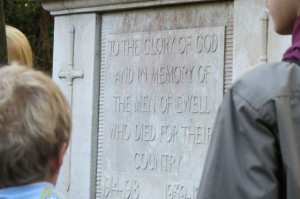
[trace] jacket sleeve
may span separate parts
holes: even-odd
[[[279,191],[278,187],[279,181],[278,177],[280,172],[278,167],[279,153],[277,141],[272,130],[260,117],[260,111],[256,109],[240,96],[235,93],[230,89],[225,95],[222,103],[218,111],[213,130],[212,138],[209,146],[199,189],[197,199],[279,199]]]

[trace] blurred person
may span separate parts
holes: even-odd
[[[6,30],[7,44],[8,64],[10,64],[14,61],[15,61],[23,65],[27,66],[31,68],[33,67],[33,55],[31,47],[25,35],[19,30],[11,26],[7,25],[5,26]]]
[[[69,142],[71,130],[71,120],[70,107],[65,97],[62,93],[59,88],[47,75],[24,66],[14,63],[15,64],[0,68],[0,199],[60,199],[64,198],[56,191],[55,186],[61,165],[63,161],[63,157]]]
[[[200,184],[197,199],[293,199],[300,198],[300,0],[265,0],[270,14],[274,22],[276,32],[283,35],[292,34],[292,45],[284,54],[281,62],[265,64],[257,67],[240,77],[230,88],[225,95],[217,114]]]

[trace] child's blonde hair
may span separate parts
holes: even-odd
[[[29,67],[33,67],[33,55],[32,50],[28,41],[25,35],[20,31],[12,26],[7,25],[5,26],[6,30],[7,45],[8,63],[10,64],[15,61],[20,63],[21,64]]]
[[[20,66],[14,63],[13,65],[4,67],[0,69],[0,187],[7,187],[21,185],[44,180],[49,169],[49,161],[57,155],[62,144],[69,142],[71,127],[71,116],[69,104],[57,85],[46,75],[42,73],[29,68]]]

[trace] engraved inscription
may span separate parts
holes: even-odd
[[[180,169],[181,165],[182,155],[176,156],[177,155],[167,154],[163,154],[143,153],[135,153],[135,158],[134,156],[135,168],[138,170],[147,170],[170,173],[179,174]]]
[[[173,198],[180,199],[196,199],[198,191],[198,187],[194,185],[193,186],[189,186],[185,184],[173,183],[168,183],[166,186],[166,194],[165,199],[175,199]]]
[[[202,172],[204,159],[212,134],[212,127],[218,106],[223,96],[224,44],[225,31],[224,27],[207,27],[176,30],[169,30],[149,32],[137,32],[121,34],[111,34],[106,37],[106,54],[104,110],[103,149],[103,179],[101,183],[103,197],[108,198],[134,198],[196,199],[197,188]],[[148,193],[149,189],[160,190],[155,193]]]
[[[128,128],[128,124],[120,123],[112,123],[111,126],[111,139],[118,140],[129,140],[131,135],[130,130]]]
[[[219,43],[218,35],[214,34],[207,33],[207,34],[186,35],[170,36],[161,37],[153,36],[138,38],[127,38],[123,39],[115,38],[108,41],[108,50],[109,56],[135,56],[148,55],[152,56],[163,55],[193,53],[193,52],[200,53],[213,53],[217,51]]]
[[[165,143],[188,144],[205,145],[209,144],[210,138],[211,138],[212,128],[211,126],[202,125],[200,124],[193,126],[184,125],[180,126],[175,124],[160,124],[162,125],[154,124],[145,124],[123,123],[110,123],[110,139],[115,141],[142,142],[156,142]]]
[[[103,191],[104,198],[111,198],[118,199],[116,198],[124,199],[122,198],[131,199],[139,199],[140,197],[140,183],[138,180],[131,178],[124,178],[116,177],[104,176],[104,183],[103,187],[104,193]]]
[[[163,113],[168,113],[172,112],[179,113],[204,114],[210,114],[212,107],[212,103],[208,96],[202,96],[186,95],[174,96],[170,95],[166,96],[153,96],[144,95],[140,96],[113,96],[114,108],[114,112],[118,113],[122,113],[139,112],[149,113],[153,112],[154,113],[158,112]]]
[[[133,84],[135,81],[138,84],[189,84],[193,83],[208,84],[210,80],[211,76],[212,66],[210,65],[179,65],[173,64],[175,65],[166,65],[153,67],[149,66],[135,67],[125,67],[116,71],[115,78],[115,85],[126,84]]]

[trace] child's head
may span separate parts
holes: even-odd
[[[274,22],[275,27],[275,31],[280,34],[291,34],[295,20],[300,14],[300,1],[298,0],[266,0],[266,3],[269,10],[270,15],[272,18]]]
[[[55,183],[66,147],[69,141],[71,129],[71,117],[69,104],[57,85],[47,76],[41,72],[35,71],[27,67],[16,65],[6,66],[0,69],[0,187],[8,187],[27,184],[40,181],[47,181]]]
[[[32,50],[28,41],[26,37],[22,32],[15,28],[11,26],[6,25],[7,48],[8,59],[8,63],[10,64],[14,61],[16,61],[23,65],[30,67],[33,67],[33,58]]]

